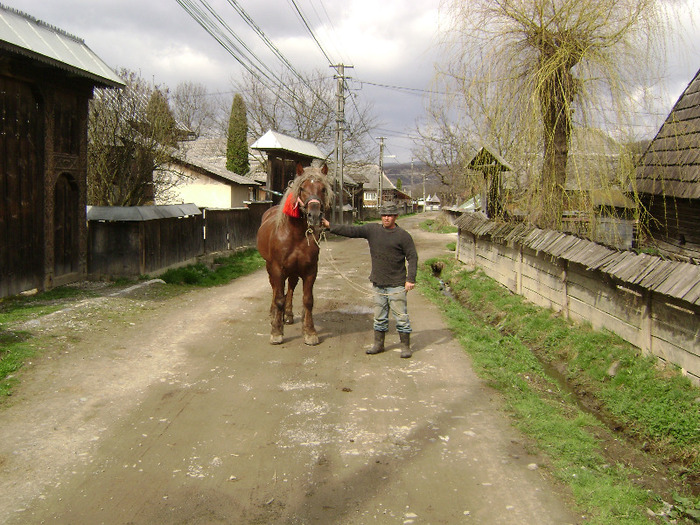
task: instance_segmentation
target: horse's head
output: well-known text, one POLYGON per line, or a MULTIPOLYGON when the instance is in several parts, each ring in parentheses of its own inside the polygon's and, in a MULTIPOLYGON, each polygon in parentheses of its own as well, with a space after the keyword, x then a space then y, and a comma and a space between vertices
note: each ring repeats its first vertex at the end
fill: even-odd
POLYGON ((299 163, 297 166, 297 176, 293 185, 294 190, 297 197, 297 201, 307 222, 308 227, 316 229, 320 227, 324 212, 329 208, 332 198, 332 192, 326 176, 329 168, 324 164, 322 167, 309 167, 303 168, 299 163))

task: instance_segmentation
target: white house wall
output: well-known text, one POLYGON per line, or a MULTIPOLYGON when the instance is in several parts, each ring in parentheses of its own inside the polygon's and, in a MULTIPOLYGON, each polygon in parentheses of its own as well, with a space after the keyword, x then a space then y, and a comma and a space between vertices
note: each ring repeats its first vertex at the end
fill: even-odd
POLYGON ((188 178, 175 188, 170 191, 170 198, 157 202, 159 204, 193 203, 201 208, 220 208, 225 209, 245 206, 245 201, 250 199, 249 188, 246 186, 227 184, 195 172, 185 170, 188 178))

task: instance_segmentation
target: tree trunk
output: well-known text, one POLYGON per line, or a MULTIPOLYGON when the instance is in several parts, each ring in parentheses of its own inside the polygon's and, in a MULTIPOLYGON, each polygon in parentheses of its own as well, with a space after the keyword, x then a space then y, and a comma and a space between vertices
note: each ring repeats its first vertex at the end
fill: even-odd
POLYGON ((540 100, 542 108, 544 141, 544 155, 541 178, 541 186, 539 190, 541 197, 539 201, 541 208, 538 215, 537 225, 543 228, 560 229, 562 223, 563 201, 566 179, 566 172, 571 131, 571 103, 573 99, 573 77, 569 68, 562 66, 548 79, 544 82, 540 94, 540 100))

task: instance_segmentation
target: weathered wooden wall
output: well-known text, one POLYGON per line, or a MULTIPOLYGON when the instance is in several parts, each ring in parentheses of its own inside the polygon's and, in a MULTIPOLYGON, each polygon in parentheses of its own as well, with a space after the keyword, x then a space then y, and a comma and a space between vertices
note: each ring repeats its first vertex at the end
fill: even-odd
POLYGON ((269 203, 252 203, 249 207, 227 210, 204 210, 204 214, 177 218, 164 218, 142 221, 88 221, 89 240, 88 245, 88 273, 91 278, 135 277, 140 275, 157 273, 169 267, 194 261, 200 255, 255 245, 255 237, 264 211, 269 208, 269 203))
POLYGON ((44 123, 41 108, 30 84, 0 76, 0 112, 1 117, 0 140, 0 297, 15 294, 25 290, 42 287, 44 278, 44 230, 43 226, 44 208, 44 154, 43 145, 44 123))
POLYGON ((494 226, 488 220, 458 220, 460 228, 456 258, 465 263, 479 267, 489 276, 535 304, 561 312, 567 318, 581 322, 590 322, 594 328, 610 330, 641 349, 644 353, 652 354, 669 363, 679 366, 695 383, 700 384, 700 307, 697 296, 700 289, 700 268, 686 263, 650 263, 649 256, 638 256, 630 252, 619 252, 556 232, 549 232, 523 226, 510 227, 494 226), (639 285, 655 269, 660 269, 660 275, 651 286, 639 285), (561 256, 552 255, 555 244, 564 245, 561 256), (615 261, 614 266, 600 263, 595 261, 615 261), (672 282, 666 284, 663 275, 672 282))
POLYGON ((89 221, 88 265, 90 276, 94 278, 111 277, 132 277, 149 273, 189 260, 203 253, 202 215, 182 218, 165 218, 139 222, 135 221, 119 222, 89 221))
POLYGON ((269 203, 251 203, 248 207, 225 210, 213 209, 203 209, 205 217, 205 235, 204 248, 206 253, 229 250, 245 246, 254 246, 256 241, 256 234, 261 222, 262 215, 269 207, 269 203))

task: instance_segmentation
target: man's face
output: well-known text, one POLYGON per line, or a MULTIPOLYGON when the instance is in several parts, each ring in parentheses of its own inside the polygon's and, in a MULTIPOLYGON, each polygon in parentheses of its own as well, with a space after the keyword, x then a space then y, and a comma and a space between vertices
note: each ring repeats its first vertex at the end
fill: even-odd
POLYGON ((384 228, 391 229, 395 227, 395 224, 397 216, 395 215, 382 215, 381 218, 382 224, 384 228))

